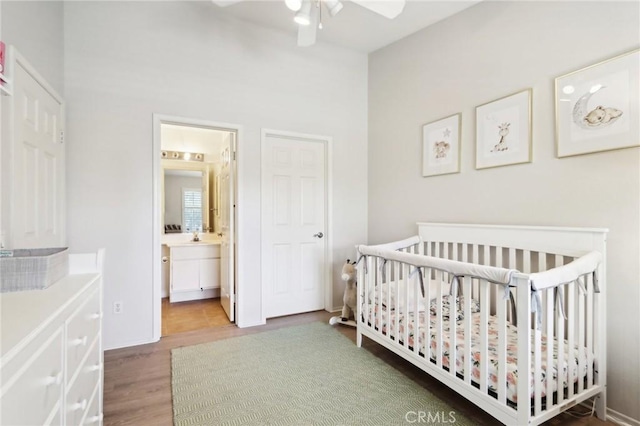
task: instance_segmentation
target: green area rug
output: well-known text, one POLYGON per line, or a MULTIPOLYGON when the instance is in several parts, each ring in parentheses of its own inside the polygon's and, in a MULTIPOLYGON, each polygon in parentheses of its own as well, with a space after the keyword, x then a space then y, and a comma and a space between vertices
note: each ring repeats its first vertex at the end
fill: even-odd
POLYGON ((352 341, 327 324, 317 322, 311 324, 296 326, 172 350, 172 384, 174 425, 358 425, 437 424, 473 425, 471 421, 465 418, 437 397, 366 350, 357 348, 352 341))

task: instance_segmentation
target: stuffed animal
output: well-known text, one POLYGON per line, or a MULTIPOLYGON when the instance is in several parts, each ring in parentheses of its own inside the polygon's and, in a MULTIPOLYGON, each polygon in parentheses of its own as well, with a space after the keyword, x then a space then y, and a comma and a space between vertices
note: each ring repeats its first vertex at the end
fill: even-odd
POLYGON ((341 319, 346 322, 349 318, 351 313, 353 313, 354 320, 357 320, 357 301, 356 262, 351 263, 349 258, 342 267, 342 279, 346 282, 343 299, 344 304, 343 306, 341 319))

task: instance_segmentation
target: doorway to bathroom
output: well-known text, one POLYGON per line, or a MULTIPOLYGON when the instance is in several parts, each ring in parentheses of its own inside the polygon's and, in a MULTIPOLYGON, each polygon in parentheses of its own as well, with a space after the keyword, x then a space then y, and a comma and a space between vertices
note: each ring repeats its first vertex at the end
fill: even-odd
POLYGON ((154 115, 154 245, 153 249, 154 277, 153 305, 154 311, 154 338, 200 329, 233 324, 237 315, 236 296, 237 292, 236 273, 237 256, 236 231, 237 167, 236 150, 239 126, 175 117, 154 115))

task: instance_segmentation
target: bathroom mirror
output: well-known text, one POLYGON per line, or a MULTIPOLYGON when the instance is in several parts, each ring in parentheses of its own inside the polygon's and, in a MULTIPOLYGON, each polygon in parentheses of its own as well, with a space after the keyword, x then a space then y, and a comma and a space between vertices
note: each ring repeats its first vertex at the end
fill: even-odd
POLYGON ((178 165, 173 167, 183 167, 181 168, 173 168, 169 166, 164 167, 164 230, 166 234, 198 231, 205 232, 210 228, 209 213, 209 177, 205 164, 199 171, 194 167, 188 168, 178 165))

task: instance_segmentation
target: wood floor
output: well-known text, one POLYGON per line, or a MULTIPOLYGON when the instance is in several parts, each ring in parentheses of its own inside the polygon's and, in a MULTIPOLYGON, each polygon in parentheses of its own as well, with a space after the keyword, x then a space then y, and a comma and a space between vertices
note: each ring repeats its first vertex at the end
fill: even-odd
POLYGON ((162 298, 162 337, 175 334, 231 324, 221 305, 219 298, 214 298, 201 300, 170 303, 168 298, 162 298))
MULTIPOLYGON (((328 321, 331 314, 323 311, 309 313, 268 320, 265 326, 240 329, 233 324, 170 335, 155 343, 105 352, 104 425, 126 425, 149 426, 172 425, 171 373, 170 354, 172 348, 208 342, 300 324, 316 321, 328 321)), ((433 392, 446 401, 458 412, 466 416, 478 425, 494 425, 498 422, 483 411, 400 357, 365 338, 363 348, 396 368, 408 377, 433 392)), ((596 418, 575 418, 565 413, 544 424, 549 425, 613 425, 613 423, 602 422, 596 418)), ((343 326, 335 326, 344 334, 355 342, 355 329, 343 326)), ((574 407, 573 411, 587 411, 582 407, 574 407)))

